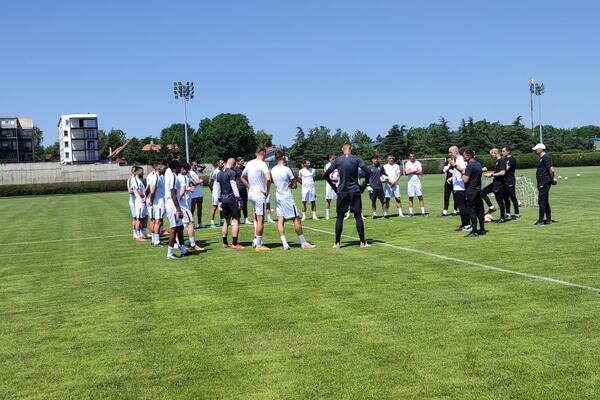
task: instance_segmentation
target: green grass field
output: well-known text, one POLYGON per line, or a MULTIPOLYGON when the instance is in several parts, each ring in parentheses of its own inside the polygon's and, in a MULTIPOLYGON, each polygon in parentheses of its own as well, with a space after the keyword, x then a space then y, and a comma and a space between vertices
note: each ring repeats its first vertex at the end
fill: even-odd
MULTIPOLYGON (((466 238, 453 230, 459 219, 438 217, 442 202, 442 175, 423 177, 428 218, 366 220, 367 237, 374 242, 370 249, 358 249, 353 219, 346 221, 344 243, 352 246, 332 250, 334 221, 306 221, 305 235, 318 249, 282 251, 274 225, 267 226, 265 237, 273 251, 257 254, 251 247, 238 252, 222 249, 218 230, 200 229, 195 236, 207 245, 207 253, 174 261, 165 260, 165 250, 131 240, 126 192, 0 199, 0 399, 431 399, 600 399, 600 291, 600 256, 598 252, 600 168, 563 168, 557 173, 571 178, 551 189, 551 200, 557 225, 534 227, 538 209, 523 209, 522 221, 490 225, 487 237, 466 238), (510 270, 536 276, 512 274, 510 270)), ((243 227, 240 240, 248 244, 252 238, 252 228, 243 227)), ((319 215, 323 217, 323 188, 319 186, 319 215)), ((287 239, 298 243, 289 224, 287 239)))

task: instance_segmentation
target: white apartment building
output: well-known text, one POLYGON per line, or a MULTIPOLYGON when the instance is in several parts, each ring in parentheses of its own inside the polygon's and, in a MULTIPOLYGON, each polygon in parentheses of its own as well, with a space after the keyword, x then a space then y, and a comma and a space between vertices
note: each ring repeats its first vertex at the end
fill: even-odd
POLYGON ((61 164, 85 163, 99 161, 99 147, 97 114, 68 114, 61 116, 58 122, 60 157, 61 164))

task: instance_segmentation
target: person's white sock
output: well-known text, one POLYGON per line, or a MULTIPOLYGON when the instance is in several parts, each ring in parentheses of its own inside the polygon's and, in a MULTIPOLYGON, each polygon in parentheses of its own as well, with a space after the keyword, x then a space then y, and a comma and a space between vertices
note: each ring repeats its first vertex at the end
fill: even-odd
POLYGON ((192 236, 190 236, 189 239, 190 247, 195 247, 196 245, 195 238, 192 236))
POLYGON ((304 212, 302 212, 302 215, 303 219, 306 219, 306 213, 304 212))
POLYGON ((413 208, 411 207, 409 207, 409 214, 413 214, 413 208))
POLYGON ((312 213, 312 218, 315 219, 317 218, 317 214, 314 210, 312 213))
POLYGON ((404 215, 402 209, 398 209, 399 217, 404 217, 404 215))
POLYGON ((303 234, 299 234, 301 235, 298 235, 298 238, 301 244, 307 243, 306 242, 306 240, 303 234))
POLYGON ((262 246, 262 236, 257 235, 256 238, 256 245, 257 247, 262 246))
POLYGON ((281 241, 284 247, 289 247, 289 244, 288 243, 285 235, 281 235, 280 238, 281 241))
POLYGON ((135 238, 137 237, 137 233, 135 229, 132 229, 132 234, 134 239, 135 238))
POLYGON ((328 208, 325 209, 326 214, 326 218, 329 218, 330 216, 330 209, 328 208))
POLYGON ((425 214, 425 208, 423 207, 421 207, 421 214, 425 214))
POLYGON ((214 219, 211 219, 210 222, 211 225, 215 225, 215 223, 214 219))
POLYGON ((389 216, 388 212, 388 208, 384 208, 384 216, 389 216))
POLYGON ((173 247, 169 246, 168 245, 167 252, 167 256, 171 256, 173 255, 173 251, 174 251, 173 247))

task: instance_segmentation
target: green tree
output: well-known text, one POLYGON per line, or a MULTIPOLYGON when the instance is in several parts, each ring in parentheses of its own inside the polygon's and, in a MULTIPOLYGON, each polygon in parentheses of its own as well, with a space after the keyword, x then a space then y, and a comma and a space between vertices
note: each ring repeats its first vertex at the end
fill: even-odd
POLYGON ((43 161, 44 157, 43 135, 43 131, 37 126, 33 126, 33 135, 34 157, 34 161, 43 161))
MULTIPOLYGON (((306 141, 306 146, 304 154, 304 158, 310 160, 315 167, 322 167, 327 161, 327 155, 333 150, 332 139, 330 135, 330 129, 321 125, 310 129, 306 141)), ((342 131, 340 129, 339 136, 340 138, 344 136, 342 131)))
POLYGON ((100 147, 100 158, 105 158, 109 156, 111 150, 113 151, 117 149, 118 147, 122 146, 126 139, 126 135, 125 132, 119 129, 111 129, 106 136, 106 140, 104 143, 104 147, 100 147))
POLYGON ((211 119, 206 119, 202 120, 197 133, 192 136, 190 153, 195 159, 207 162, 212 162, 218 157, 227 158, 241 156, 245 158, 252 158, 257 146, 256 136, 253 128, 250 124, 248 118, 242 114, 220 114, 211 119))
POLYGON ((99 153, 100 159, 105 159, 108 155, 107 136, 105 131, 100 129, 97 131, 99 143, 99 153), (106 149, 106 153, 104 153, 104 149, 106 149))
MULTIPOLYGON (((169 145, 175 145, 178 147, 181 154, 185 154, 185 124, 177 123, 161 130, 160 143, 165 149, 169 145)), ((188 141, 190 144, 190 151, 191 149, 191 138, 194 137, 195 133, 194 129, 188 124, 188 141)))
POLYGON ((301 163, 304 158, 304 154, 306 149, 306 135, 301 127, 296 127, 297 131, 292 145, 289 150, 289 156, 291 161, 297 164, 301 163))
POLYGON ((273 138, 271 134, 269 134, 265 131, 262 129, 258 130, 257 129, 255 136, 256 136, 256 140, 257 146, 265 147, 269 147, 273 146, 272 141, 273 138))
POLYGON ((407 138, 405 137, 406 129, 405 125, 400 126, 396 124, 390 128, 387 134, 382 140, 379 148, 379 152, 381 156, 385 156, 389 154, 393 154, 397 159, 404 159, 407 154, 407 138))
POLYGON ((483 120, 475 122, 471 116, 466 122, 463 118, 461 121, 461 125, 458 130, 458 145, 461 149, 472 148, 476 153, 481 154, 488 151, 492 147, 492 143, 489 137, 488 128, 489 123, 487 121, 483 120))
POLYGON ((343 143, 350 141, 350 137, 348 133, 339 128, 337 128, 335 133, 331 137, 329 147, 326 154, 325 160, 329 154, 340 154, 342 150, 341 150, 343 143))
POLYGON ((59 160, 59 153, 60 149, 58 140, 51 145, 46 147, 44 151, 44 160, 47 154, 51 156, 51 160, 59 160))
POLYGON ((124 152, 124 157, 129 165, 144 165, 148 164, 148 154, 142 150, 144 143, 140 140, 136 138, 132 138, 129 144, 124 152))
POLYGON ((356 130, 352 136, 351 140, 356 155, 360 157, 367 162, 370 158, 375 152, 372 144, 373 142, 369 135, 362 131, 356 130))

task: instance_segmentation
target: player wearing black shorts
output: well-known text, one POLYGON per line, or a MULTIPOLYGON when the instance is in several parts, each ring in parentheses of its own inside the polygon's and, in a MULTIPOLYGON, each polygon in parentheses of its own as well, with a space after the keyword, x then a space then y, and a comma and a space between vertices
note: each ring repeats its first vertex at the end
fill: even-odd
POLYGON ((325 173, 325 178, 338 195, 336 211, 337 211, 335 233, 335 241, 334 248, 340 248, 341 235, 343 228, 344 214, 349 207, 354 215, 356 223, 356 228, 359 235, 361 249, 371 246, 366 243, 364 231, 364 225, 362 215, 362 205, 361 194, 364 189, 359 183, 359 170, 363 170, 367 176, 365 178, 367 182, 371 176, 368 168, 362 159, 352 154, 352 143, 346 142, 342 145, 343 155, 335 159, 325 173), (337 188, 331 178, 331 174, 337 169, 339 173, 339 179, 337 188))
POLYGON ((520 219, 519 204, 516 195, 516 183, 515 172, 517 168, 517 159, 512 155, 510 146, 504 146, 502 149, 502 154, 506 163, 506 174, 504 178, 504 187, 505 197, 506 215, 508 219, 520 219), (514 214, 511 215, 511 201, 514 207, 514 214))
POLYGON ((366 168, 368 168, 370 172, 367 189, 369 190, 369 195, 371 200, 372 212, 372 217, 375 218, 377 217, 376 208, 377 210, 377 200, 379 200, 383 209, 384 208, 385 196, 383 185, 381 180, 382 176, 387 176, 383 167, 381 166, 379 156, 374 154, 371 158, 372 164, 366 168))
POLYGON ((473 150, 468 149, 463 152, 464 159, 467 163, 463 176, 463 180, 466 186, 466 191, 467 207, 472 229, 468 236, 476 237, 485 234, 484 221, 484 209, 481 188, 481 182, 482 170, 481 163, 477 161, 473 150), (477 228, 479 222, 479 230, 477 228))
POLYGON ((227 161, 223 170, 217 174, 216 183, 218 187, 219 197, 221 203, 222 213, 224 220, 222 228, 223 248, 242 249, 243 247, 238 242, 240 218, 240 210, 239 206, 240 200, 240 193, 237 186, 236 179, 236 174, 233 168, 236 160, 230 157, 227 161), (231 223, 232 229, 232 244, 228 244, 228 227, 231 223))
POLYGON ((500 217, 499 222, 503 223, 506 221, 505 208, 504 179, 506 172, 506 162, 501 156, 497 148, 494 148, 489 151, 490 156, 495 163, 494 170, 493 172, 486 173, 486 176, 494 180, 482 190, 483 193, 488 194, 493 192, 500 212, 500 217))
POLYGON ((551 209, 549 201, 549 193, 551 186, 557 183, 555 177, 554 179, 555 171, 552 160, 546 152, 546 148, 544 144, 537 144, 533 149, 538 156, 536 175, 537 185, 539 194, 538 196, 539 216, 537 222, 533 225, 548 225, 554 222, 551 217, 551 209))

